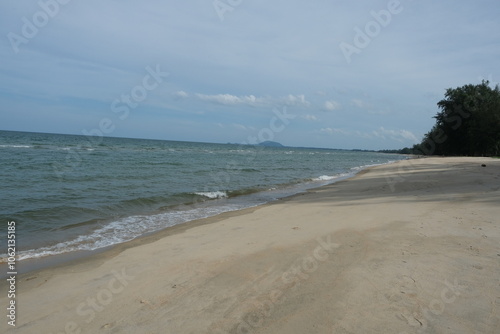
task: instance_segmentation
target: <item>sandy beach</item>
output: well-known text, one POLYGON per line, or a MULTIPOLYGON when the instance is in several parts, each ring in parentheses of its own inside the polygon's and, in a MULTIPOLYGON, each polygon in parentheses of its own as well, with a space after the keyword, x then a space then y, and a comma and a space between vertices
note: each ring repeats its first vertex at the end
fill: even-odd
MULTIPOLYGON (((350 179, 265 205, 180 225, 73 263, 16 276, 16 327, 9 326, 5 314, 0 325, 1 333, 331 333, 499 333, 500 324, 500 159, 482 158, 433 158, 407 160, 369 168, 350 179)), ((2 281, 0 302, 6 315, 8 282, 2 281)))

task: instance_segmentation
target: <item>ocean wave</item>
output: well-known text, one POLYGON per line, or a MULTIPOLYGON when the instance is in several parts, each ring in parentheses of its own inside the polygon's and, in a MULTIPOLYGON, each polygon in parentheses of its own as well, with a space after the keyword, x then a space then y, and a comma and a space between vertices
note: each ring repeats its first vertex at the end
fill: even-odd
POLYGON ((245 172, 260 172, 260 170, 253 168, 243 168, 238 171, 245 172))
POLYGON ((336 178, 338 178, 338 176, 331 176, 327 175, 323 175, 313 179, 313 181, 327 181, 332 180, 336 178))
POLYGON ((333 175, 322 175, 316 178, 311 179, 314 181, 330 181, 343 179, 354 175, 355 174, 354 170, 353 172, 344 173, 340 173, 333 175))
POLYGON ((227 198, 228 196, 227 192, 223 191, 214 191, 210 192, 210 191, 208 192, 196 192, 193 194, 206 197, 210 199, 227 198))
POLYGON ((27 145, 0 145, 0 148, 33 148, 33 146, 27 145))
MULTIPOLYGON (((146 216, 133 216, 117 220, 109 223, 95 230, 91 233, 79 236, 70 240, 62 242, 49 246, 26 250, 18 252, 18 261, 62 254, 71 252, 84 251, 92 251, 122 243, 132 240, 140 236, 189 221, 210 217, 226 212, 238 210, 253 205, 229 204, 228 205, 204 207, 181 211, 172 211, 154 215, 146 216)), ((0 263, 7 263, 7 254, 0 254, 0 263)))
POLYGON ((360 166, 358 166, 350 168, 350 170, 358 172, 362 170, 367 168, 372 167, 388 164, 393 163, 396 161, 394 160, 390 160, 392 161, 381 162, 372 164, 368 164, 360 166))
POLYGON ((38 144, 34 145, 0 145, 0 148, 8 148, 29 149, 44 149, 49 150, 64 151, 79 150, 94 151, 95 149, 96 148, 91 148, 85 147, 82 145, 75 146, 69 147, 63 147, 51 145, 43 144, 38 144))

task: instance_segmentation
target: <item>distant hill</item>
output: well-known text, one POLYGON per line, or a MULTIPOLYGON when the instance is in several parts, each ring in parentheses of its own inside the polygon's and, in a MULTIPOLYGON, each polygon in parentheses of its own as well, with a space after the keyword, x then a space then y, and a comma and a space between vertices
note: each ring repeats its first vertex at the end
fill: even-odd
POLYGON ((283 147, 285 146, 277 142, 271 141, 265 141, 258 144, 257 144, 258 146, 271 147, 283 147))

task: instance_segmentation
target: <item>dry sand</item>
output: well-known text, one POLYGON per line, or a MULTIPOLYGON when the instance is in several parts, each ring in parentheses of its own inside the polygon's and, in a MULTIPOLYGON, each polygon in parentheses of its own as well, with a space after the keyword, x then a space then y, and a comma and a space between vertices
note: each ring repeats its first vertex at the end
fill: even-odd
MULTIPOLYGON (((500 160, 485 158, 425 158, 405 161, 371 168, 350 179, 267 205, 226 214, 173 228, 72 264, 19 276, 17 284, 17 327, 9 327, 5 315, 0 326, 0 332, 19 333, 340 333, 500 333, 500 160)), ((6 284, 2 282, 1 306, 7 305, 6 284)))

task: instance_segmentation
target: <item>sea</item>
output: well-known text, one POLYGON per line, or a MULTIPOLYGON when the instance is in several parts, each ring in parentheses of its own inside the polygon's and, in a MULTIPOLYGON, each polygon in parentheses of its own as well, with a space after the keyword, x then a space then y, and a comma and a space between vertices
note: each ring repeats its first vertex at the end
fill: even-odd
POLYGON ((75 252, 95 251, 131 240, 178 224, 263 204, 352 176, 364 168, 407 158, 407 156, 373 152, 307 148, 277 147, 138 139, 0 131, 0 216, 3 221, 0 244, 0 263, 7 261, 7 223, 15 220, 17 261, 31 260, 75 252))

